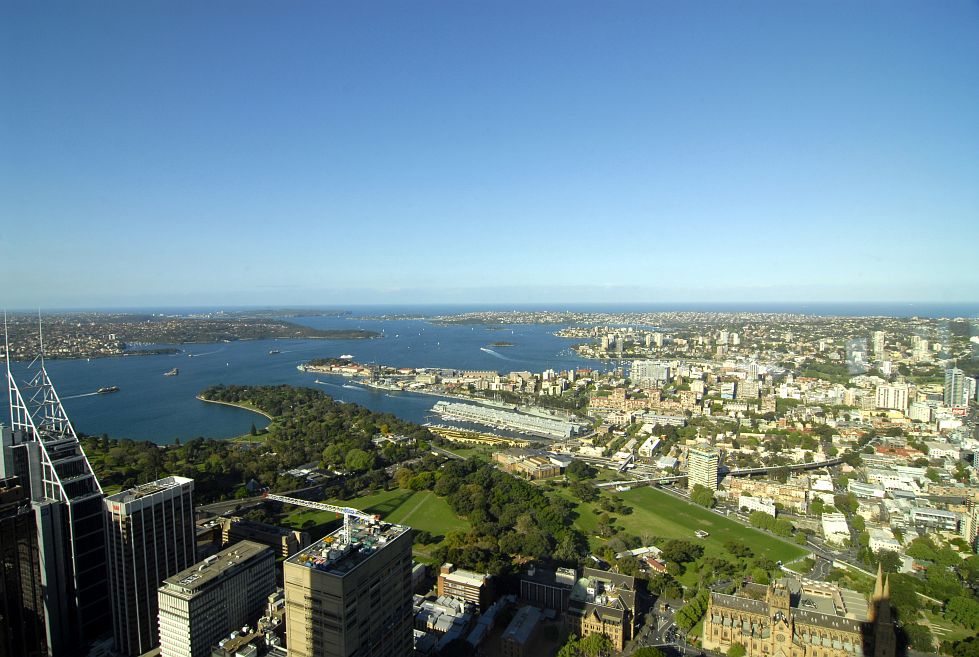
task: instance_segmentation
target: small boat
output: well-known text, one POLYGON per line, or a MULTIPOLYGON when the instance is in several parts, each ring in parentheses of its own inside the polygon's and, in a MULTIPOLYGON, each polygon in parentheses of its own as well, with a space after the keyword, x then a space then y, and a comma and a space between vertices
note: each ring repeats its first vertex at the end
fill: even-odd
POLYGON ((339 359, 344 360, 351 360, 353 359, 353 355, 347 354, 339 356, 339 359))
POLYGON ((269 355, 274 355, 279 354, 282 352, 279 350, 273 349, 268 352, 269 355))
POLYGON ((108 387, 103 387, 98 389, 97 392, 99 394, 104 394, 118 392, 120 387, 114 386, 110 386, 108 387))
POLYGON ((179 373, 179 369, 175 367, 167 372, 164 373, 164 376, 177 376, 179 373))

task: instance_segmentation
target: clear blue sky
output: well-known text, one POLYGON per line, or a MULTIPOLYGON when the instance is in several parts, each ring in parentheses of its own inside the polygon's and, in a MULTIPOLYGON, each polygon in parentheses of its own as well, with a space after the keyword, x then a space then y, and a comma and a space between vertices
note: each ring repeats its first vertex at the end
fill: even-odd
POLYGON ((979 301, 979 5, 975 2, 688 2, 249 2, 46 2, 5 0, 0 6, 0 304, 11 307, 421 302, 886 300, 979 301))

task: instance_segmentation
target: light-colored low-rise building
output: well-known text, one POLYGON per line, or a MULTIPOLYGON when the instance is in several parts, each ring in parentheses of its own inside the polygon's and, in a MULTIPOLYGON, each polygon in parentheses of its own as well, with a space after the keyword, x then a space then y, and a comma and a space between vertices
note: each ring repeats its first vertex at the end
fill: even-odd
POLYGON ((870 550, 876 553, 882 550, 887 550, 895 552, 899 552, 902 546, 889 528, 868 528, 869 540, 869 546, 870 550))
POLYGON ((738 496, 738 507, 750 511, 756 511, 768 514, 774 518, 776 515, 776 506, 774 501, 770 498, 760 498, 748 495, 742 494, 738 496))
POLYGON ((851 540, 850 529, 845 516, 841 513, 824 513, 821 518, 821 521, 825 542, 840 545, 845 541, 851 540))
POLYGON ((485 610, 491 602, 490 575, 457 568, 452 563, 446 563, 441 567, 437 584, 437 592, 439 596, 448 596, 457 598, 473 604, 481 611, 485 610))

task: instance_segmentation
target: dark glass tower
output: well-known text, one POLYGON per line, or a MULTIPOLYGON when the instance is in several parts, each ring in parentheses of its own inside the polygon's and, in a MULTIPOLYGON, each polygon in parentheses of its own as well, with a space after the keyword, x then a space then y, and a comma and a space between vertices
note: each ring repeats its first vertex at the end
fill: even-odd
POLYGON ((34 511, 31 506, 28 491, 21 486, 17 477, 0 479, 0 657, 47 657, 47 648, 37 530, 34 511))
POLYGON ((17 476, 28 491, 35 514, 47 642, 53 657, 81 652, 85 645, 111 628, 108 599, 102 491, 47 373, 42 360, 33 378, 25 384, 31 404, 26 404, 8 366, 7 374, 12 426, 0 428, 0 477, 17 476))

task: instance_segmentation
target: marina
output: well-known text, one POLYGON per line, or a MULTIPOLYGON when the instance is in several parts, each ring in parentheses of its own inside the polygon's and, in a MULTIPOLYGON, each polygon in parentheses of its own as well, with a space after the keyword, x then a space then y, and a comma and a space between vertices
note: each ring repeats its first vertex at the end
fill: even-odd
POLYGON ((457 402, 439 401, 432 407, 432 412, 447 420, 470 422, 509 430, 522 432, 542 437, 560 439, 571 437, 581 432, 585 425, 567 420, 523 413, 511 410, 457 402))

